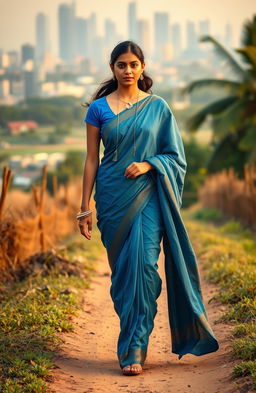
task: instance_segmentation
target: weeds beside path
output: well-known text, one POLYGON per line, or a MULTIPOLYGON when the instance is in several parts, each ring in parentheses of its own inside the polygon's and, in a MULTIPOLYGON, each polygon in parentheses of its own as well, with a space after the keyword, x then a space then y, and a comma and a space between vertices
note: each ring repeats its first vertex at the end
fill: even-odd
POLYGON ((231 357, 241 360, 235 366, 232 371, 233 377, 244 377, 240 379, 245 385, 243 391, 247 392, 246 388, 256 390, 256 234, 248 228, 244 228, 238 221, 229 218, 222 215, 220 211, 213 209, 194 208, 189 214, 188 211, 186 216, 187 227, 189 231, 193 245, 205 271, 206 278, 211 282, 219 285, 220 290, 213 299, 228 307, 227 311, 221 315, 220 321, 233 323, 234 326, 230 334, 231 357))
POLYGON ((79 234, 69 239, 66 246, 61 247, 56 251, 37 254, 30 259, 30 264, 23 270, 19 272, 21 280, 0 285, 0 301, 1 305, 0 314, 0 393, 41 393, 48 392, 47 386, 51 378, 51 371, 54 366, 54 355, 62 341, 58 332, 74 332, 74 326, 72 316, 77 315, 78 310, 83 307, 81 300, 83 291, 88 287, 95 268, 94 265, 102 249, 99 245, 99 239, 97 234, 89 244, 79 234))

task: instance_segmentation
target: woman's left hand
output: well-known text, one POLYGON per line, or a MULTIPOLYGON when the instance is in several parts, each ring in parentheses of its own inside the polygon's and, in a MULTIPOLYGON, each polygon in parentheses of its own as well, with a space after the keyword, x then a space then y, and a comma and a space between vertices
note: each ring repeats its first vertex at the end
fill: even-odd
POLYGON ((134 178, 147 172, 152 169, 153 169, 153 166, 149 163, 145 161, 143 162, 134 162, 129 165, 126 169, 124 175, 125 176, 128 178, 134 178))

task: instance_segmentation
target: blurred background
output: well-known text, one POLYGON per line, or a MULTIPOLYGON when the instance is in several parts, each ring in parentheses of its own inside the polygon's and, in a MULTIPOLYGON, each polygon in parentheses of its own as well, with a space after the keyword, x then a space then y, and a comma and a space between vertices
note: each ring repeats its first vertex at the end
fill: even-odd
MULTIPOLYGON (((47 167, 45 187, 52 196, 60 185, 67 185, 76 179, 80 184, 86 150, 86 132, 84 120, 87 109, 81 105, 89 99, 100 83, 112 76, 109 65, 110 54, 115 45, 122 40, 131 39, 140 45, 144 51, 147 71, 154 81, 152 90, 166 99, 176 118, 183 138, 188 164, 183 197, 183 208, 198 202, 221 208, 225 198, 230 202, 225 193, 235 195, 230 190, 231 185, 241 192, 254 189, 255 173, 251 166, 255 164, 256 150, 256 86, 256 29, 255 4, 252 0, 220 1, 211 2, 186 0, 182 2, 161 0, 156 3, 148 1, 96 1, 92 2, 51 0, 42 2, 9 0, 1 2, 0 29, 0 162, 2 177, 2 187, 7 187, 3 179, 5 167, 9 172, 8 190, 28 192, 42 183, 43 169, 47 167), (224 189, 220 191, 220 183, 224 189)), ((80 193, 76 191, 76 205, 80 205, 80 193)), ((235 202, 235 206, 242 201, 240 193, 235 202)))

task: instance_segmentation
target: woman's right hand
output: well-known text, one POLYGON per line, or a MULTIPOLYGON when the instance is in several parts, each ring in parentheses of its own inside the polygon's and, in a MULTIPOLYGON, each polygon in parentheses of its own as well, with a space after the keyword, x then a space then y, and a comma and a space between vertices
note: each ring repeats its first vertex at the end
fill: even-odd
POLYGON ((81 234, 87 238, 89 240, 91 240, 92 222, 92 215, 90 214, 89 216, 80 218, 78 221, 79 221, 79 227, 81 234))

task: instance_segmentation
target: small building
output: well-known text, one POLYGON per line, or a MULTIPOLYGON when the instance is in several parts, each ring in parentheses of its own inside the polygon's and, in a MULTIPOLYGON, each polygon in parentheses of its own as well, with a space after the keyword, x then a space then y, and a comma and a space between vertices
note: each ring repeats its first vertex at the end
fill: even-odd
POLYGON ((10 121, 12 122, 7 122, 7 126, 9 134, 12 135, 19 135, 20 133, 27 132, 30 130, 36 130, 38 127, 38 123, 34 121, 10 121))

